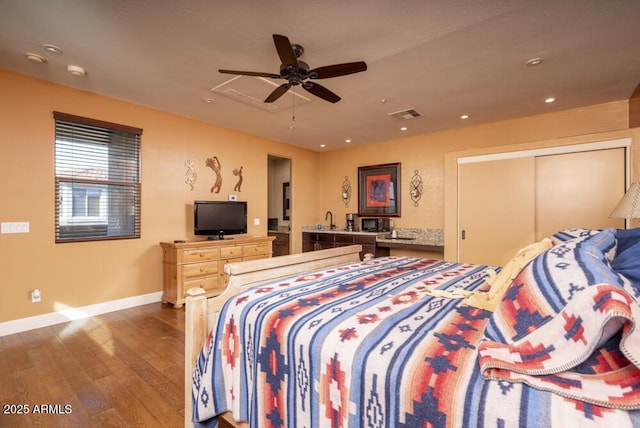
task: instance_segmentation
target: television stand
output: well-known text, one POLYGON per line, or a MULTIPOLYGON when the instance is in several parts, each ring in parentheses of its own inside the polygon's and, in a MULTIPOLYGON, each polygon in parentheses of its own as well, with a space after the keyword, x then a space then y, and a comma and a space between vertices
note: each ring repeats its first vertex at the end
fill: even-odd
POLYGON ((173 304, 176 308, 182 307, 186 296, 186 290, 195 286, 203 288, 208 296, 218 295, 226 288, 227 278, 224 272, 224 264, 271 257, 273 237, 238 237, 233 238, 195 241, 181 243, 167 242, 161 242, 160 245, 163 251, 163 292, 162 301, 173 304))

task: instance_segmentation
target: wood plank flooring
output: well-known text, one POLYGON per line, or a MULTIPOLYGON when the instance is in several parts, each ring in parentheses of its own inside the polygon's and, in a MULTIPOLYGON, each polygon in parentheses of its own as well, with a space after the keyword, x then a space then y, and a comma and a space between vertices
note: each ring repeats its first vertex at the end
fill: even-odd
POLYGON ((0 427, 182 427, 184 419, 184 379, 184 309, 174 309, 172 305, 155 303, 85 319, 6 336, 0 338, 0 427))

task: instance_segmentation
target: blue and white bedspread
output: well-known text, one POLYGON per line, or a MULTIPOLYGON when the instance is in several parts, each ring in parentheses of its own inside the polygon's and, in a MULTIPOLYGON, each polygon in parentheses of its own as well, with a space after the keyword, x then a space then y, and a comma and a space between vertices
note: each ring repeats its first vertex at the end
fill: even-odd
MULTIPOLYGON (((429 289, 485 292, 488 267, 403 257, 386 257, 296 276, 252 288, 230 299, 224 307, 216 330, 206 343, 194 373, 194 419, 215 427, 217 415, 231 410, 235 421, 249 421, 251 427, 395 427, 499 427, 640 426, 638 403, 628 406, 599 404, 552 392, 547 388, 499 374, 504 350, 498 348, 502 340, 507 348, 514 345, 511 338, 499 337, 500 321, 492 320, 493 312, 465 304, 462 299, 433 296, 425 291, 429 289), (480 367, 479 351, 483 346, 487 353, 480 367), (492 321, 491 337, 485 337, 485 327, 492 321)), ((629 352, 616 352, 616 344, 625 340, 624 324, 633 328, 633 321, 621 318, 619 329, 610 333, 607 343, 585 344, 592 352, 589 369, 596 374, 602 358, 610 370, 626 369, 625 376, 637 376, 637 371, 629 370, 629 352)), ((506 297, 509 302, 501 316, 513 314, 514 303, 531 318, 524 295, 506 297)), ((631 396, 637 397, 640 383, 626 382, 624 387, 631 396)), ((540 361, 544 361, 540 354, 548 351, 554 358, 558 350, 537 348, 538 354, 526 349, 540 361)), ((526 332, 519 331, 517 340, 527 342, 526 332)), ((555 315, 547 313, 542 325, 555 315)), ((527 282, 523 273, 516 281, 527 282)), ((554 312, 561 316, 565 315, 561 308, 554 312)), ((624 292, 626 285, 617 285, 624 292)))

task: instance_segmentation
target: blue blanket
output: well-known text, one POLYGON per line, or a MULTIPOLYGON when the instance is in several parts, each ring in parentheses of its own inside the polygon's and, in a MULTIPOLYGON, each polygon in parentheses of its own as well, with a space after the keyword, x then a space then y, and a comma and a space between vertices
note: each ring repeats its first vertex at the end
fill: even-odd
MULTIPOLYGON (((485 329, 493 316, 492 312, 463 304, 463 300, 429 295, 428 289, 487 292, 485 280, 489 267, 401 257, 388 257, 324 270, 281 280, 250 289, 229 300, 223 309, 218 325, 201 354, 194 375, 193 395, 195 419, 215 426, 215 416, 230 410, 237 421, 249 421, 253 427, 385 427, 567 426, 569 420, 573 426, 640 426, 638 411, 598 405, 505 379, 485 380, 479 363, 479 345, 493 339, 485 336, 485 329)), ((621 336, 615 331, 610 341, 621 336)), ((614 341, 602 346, 616 347, 614 341)))

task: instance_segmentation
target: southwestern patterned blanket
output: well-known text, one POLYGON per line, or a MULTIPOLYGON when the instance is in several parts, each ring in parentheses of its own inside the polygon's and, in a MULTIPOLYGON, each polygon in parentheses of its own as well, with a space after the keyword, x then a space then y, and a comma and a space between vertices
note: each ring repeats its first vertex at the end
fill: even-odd
POLYGON ((509 283, 494 308, 474 303, 476 297, 488 295, 495 273, 490 267, 402 257, 387 257, 295 276, 249 289, 228 301, 198 360, 193 383, 194 419, 206 426, 216 426, 216 415, 230 410, 237 421, 248 421, 252 427, 495 427, 640 426, 640 368, 640 333, 636 325, 640 313, 638 285, 613 268, 618 242, 615 229, 557 234, 555 245, 530 261, 509 283))

